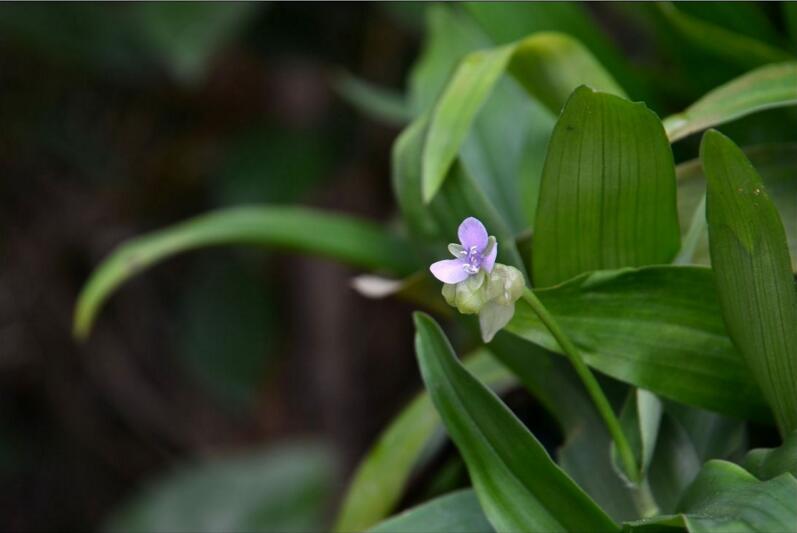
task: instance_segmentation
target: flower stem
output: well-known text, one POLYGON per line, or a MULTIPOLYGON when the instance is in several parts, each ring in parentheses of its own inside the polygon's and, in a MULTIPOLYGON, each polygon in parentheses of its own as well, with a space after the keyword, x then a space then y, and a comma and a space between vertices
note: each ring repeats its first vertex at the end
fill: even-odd
POLYGON ((522 297, 531 307, 561 347, 563 351, 570 361, 599 412, 614 442, 628 479, 636 479, 639 472, 636 460, 625 435, 611 405, 593 374, 584 362, 579 350, 561 330, 555 320, 532 291, 526 286, 522 297))

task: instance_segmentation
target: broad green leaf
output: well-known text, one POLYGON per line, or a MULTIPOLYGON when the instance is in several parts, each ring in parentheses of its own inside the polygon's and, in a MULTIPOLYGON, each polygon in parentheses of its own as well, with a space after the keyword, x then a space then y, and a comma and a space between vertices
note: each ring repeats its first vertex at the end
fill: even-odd
POLYGON ((681 503, 681 510, 684 515, 687 528, 691 533, 704 533, 724 531, 769 533, 774 531, 787 532, 797 532, 797 480, 790 474, 785 474, 767 481, 760 481, 744 469, 732 463, 712 459, 705 465, 695 481, 686 492, 681 503))
MULTIPOLYGON (((518 377, 528 390, 556 420, 564 436, 564 442, 555 455, 558 463, 614 520, 628 520, 638 516, 628 485, 622 481, 613 468, 609 452, 611 440, 601 417, 569 362, 546 350, 507 333, 500 332, 490 344, 490 351, 518 377)), ((603 384, 607 394, 616 392, 623 393, 625 389, 616 382, 603 384)), ((612 394, 620 399, 621 394, 612 394)))
POLYGON ((729 334, 740 351, 773 411, 781 433, 785 435, 797 429, 797 297, 783 224, 760 177, 739 148, 719 132, 712 130, 704 135, 701 145, 701 159, 708 184, 707 201, 707 216, 712 264, 715 273, 721 310, 729 334))
POLYGON ((368 116, 386 124, 395 125, 403 125, 411 120, 411 112, 403 95, 390 89, 377 86, 344 71, 336 79, 333 87, 343 98, 368 116))
POLYGON ((438 256, 446 243, 455 240, 458 225, 468 216, 477 216, 497 238, 503 261, 525 271, 525 267, 515 244, 515 235, 511 232, 507 221, 488 199, 474 179, 469 175, 462 164, 456 164, 449 171, 450 176, 441 192, 428 207, 421 200, 421 158, 426 122, 422 117, 406 128, 394 145, 392 177, 395 196, 411 234, 427 246, 426 257, 431 260, 438 256))
MULTIPOLYGON (((599 371, 627 383, 679 402, 743 418, 768 419, 768 410, 760 391, 728 337, 722 320, 712 272, 706 268, 662 266, 585 274, 556 287, 536 291, 538 297, 581 351, 587 364, 599 371)), ((505 329, 510 332, 558 353, 562 350, 529 306, 519 300, 514 318, 505 329)))
MULTIPOLYGON (((335 531, 362 531, 371 527, 382 519, 388 516, 400 499, 408 481, 422 454, 441 425, 441 421, 428 395, 424 392, 417 396, 393 421, 382 433, 360 464, 349 486, 344 502, 336 520, 335 531)), ((498 390, 504 389, 516 382, 511 374, 485 350, 480 350, 465 359, 465 367, 483 382, 498 390)))
POLYGON ((184 466, 154 482, 113 514, 104 529, 114 532, 163 532, 186 531, 207 532, 230 531, 313 531, 322 529, 325 509, 333 495, 335 472, 333 456, 327 447, 312 442, 279 446, 259 453, 251 453, 184 466))
POLYGON ((663 123, 671 143, 693 133, 737 119, 752 113, 766 109, 797 104, 797 62, 788 62, 763 66, 725 84, 708 93, 684 111, 666 118, 663 123))
POLYGON ((481 509, 476 495, 472 489, 467 489, 445 495, 403 512, 381 523, 368 531, 375 533, 487 533, 494 531, 481 509))
MULTIPOLYGON (((793 271, 797 271, 797 144, 768 144, 743 148, 745 155, 751 162, 763 179, 765 187, 780 213, 788 239, 793 271)), ((706 188, 702 167, 699 158, 679 165, 676 169, 678 180, 678 199, 679 217, 681 221, 684 249, 689 239, 688 234, 696 222, 699 234, 690 258, 690 263, 709 265, 708 233, 704 210, 699 206, 704 200, 706 188)))
POLYGON ((797 477, 797 431, 786 436, 783 443, 780 447, 772 449, 755 449, 748 452, 742 464, 743 467, 752 473, 761 480, 766 480, 774 478, 783 473, 788 472, 797 477))
MULTIPOLYGON (((623 430, 634 453, 639 470, 634 478, 627 481, 633 484, 637 484, 644 480, 652 459, 656 444, 663 410, 661 401, 653 394, 642 389, 631 389, 620 415, 620 420, 623 430)), ((613 464, 617 473, 625 477, 615 444, 612 442, 611 451, 613 464)))
POLYGON ((516 43, 492 49, 474 52, 462 60, 432 111, 430 126, 424 149, 422 186, 424 202, 429 202, 440 188, 452 163, 456 158, 471 129, 471 124, 503 74, 507 69, 532 96, 547 106, 552 113, 558 113, 562 105, 574 88, 585 83, 604 91, 622 95, 623 91, 603 68, 580 43, 563 34, 539 33, 516 43))
POLYGON ((544 168, 536 217, 532 266, 534 284, 539 287, 553 286, 586 271, 671 262, 679 247, 679 231, 676 203, 676 183, 672 154, 663 129, 657 117, 641 103, 631 103, 617 96, 580 87, 570 97, 552 135, 544 168))
POLYGON ((416 349, 424 381, 449 433, 463 456, 480 502, 489 520, 498 531, 617 531, 617 526, 549 457, 542 446, 505 405, 460 364, 440 327, 427 315, 415 313, 416 349))
POLYGON ((412 272, 418 266, 414 255, 406 242, 399 239, 374 223, 348 216, 321 212, 306 208, 268 206, 231 208, 199 216, 168 228, 135 238, 121 245, 98 266, 84 287, 78 299, 74 320, 74 334, 80 338, 86 337, 101 306, 114 290, 130 278, 158 262, 179 253, 203 247, 223 245, 246 245, 278 247, 334 258, 353 265, 404 274, 412 272))
POLYGON ((761 41, 740 33, 732 31, 688 14, 671 2, 658 2, 657 5, 664 17, 675 30, 685 39, 695 46, 727 62, 746 68, 751 68, 770 63, 789 60, 794 58, 785 51, 761 41))

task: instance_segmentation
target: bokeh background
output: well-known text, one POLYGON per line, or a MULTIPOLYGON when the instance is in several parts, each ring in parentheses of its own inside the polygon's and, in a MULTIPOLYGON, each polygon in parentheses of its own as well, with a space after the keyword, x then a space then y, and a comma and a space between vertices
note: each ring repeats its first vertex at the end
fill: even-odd
MULTIPOLYGON (((12 531, 98 530, 115 525, 148 524, 153 514, 165 528, 189 514, 206 527, 225 523, 223 514, 259 500, 257 522, 279 530, 320 527, 329 521, 354 466, 380 429, 420 387, 413 351, 410 304, 365 299, 351 289, 352 270, 334 263, 265 250, 225 248, 191 253, 171 260, 124 285, 103 311, 90 339, 80 344, 71 337, 72 312, 77 294, 94 267, 121 241, 219 207, 249 203, 303 203, 390 223, 396 213, 390 189, 390 148, 403 119, 400 97, 424 41, 426 4, 203 3, 55 4, 0 4, 0 529, 12 531), (382 100, 369 104, 358 79, 380 87, 382 100), (207 503, 226 496, 228 507, 207 503), (379 120, 361 111, 379 109, 379 120), (218 492, 232 480, 236 490, 218 492)), ((661 37, 638 23, 634 9, 591 3, 583 9, 634 68, 658 112, 678 110, 710 88, 750 68, 707 59, 699 77, 679 78, 679 67, 696 60, 694 51, 676 48, 661 56, 661 37)), ((765 114, 734 126, 749 140, 794 139, 795 131, 759 132, 755 124, 772 124, 765 114)), ((725 21, 741 33, 758 31, 742 11, 726 10, 725 21)), ((778 5, 760 8, 773 25, 783 25, 778 5)), ((695 151, 687 141, 676 150, 695 151)), ((689 7, 696 17, 706 7, 689 7)))

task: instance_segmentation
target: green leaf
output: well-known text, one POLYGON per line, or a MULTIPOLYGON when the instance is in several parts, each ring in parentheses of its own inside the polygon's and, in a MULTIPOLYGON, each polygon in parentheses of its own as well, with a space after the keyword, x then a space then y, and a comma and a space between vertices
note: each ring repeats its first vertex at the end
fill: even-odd
MULTIPOLYGON (((362 531, 369 528, 388 515, 399 501, 412 473, 425 449, 429 447, 433 436, 441 427, 441 421, 428 395, 425 391, 419 395, 400 413, 382 433, 360 464, 350 484, 343 504, 336 521, 335 531, 362 531)), ((489 352, 482 349, 465 358, 465 366, 484 383, 499 391, 509 387, 515 381, 511 374, 493 358, 489 352)))
POLYGON ((427 315, 416 313, 414 317, 416 326, 416 348, 423 378, 435 405, 466 463, 477 494, 487 517, 498 531, 617 531, 617 526, 549 457, 542 446, 504 404, 461 365, 439 326, 427 315))
POLYGON ((714 89, 682 112, 668 117, 664 121, 664 126, 671 143, 696 132, 731 121, 761 110, 797 104, 797 62, 788 62, 763 66, 714 89))
POLYGON ((470 131, 472 122, 507 68, 530 94, 548 107, 552 113, 557 113, 572 90, 580 84, 587 83, 598 89, 622 95, 623 91, 581 44, 566 35, 553 33, 541 33, 513 44, 473 53, 463 59, 432 111, 430 126, 424 149, 422 186, 424 202, 428 203, 440 188, 452 163, 456 158, 470 131))
POLYGON ((772 449, 755 449, 750 451, 746 456, 742 465, 746 469, 762 480, 768 480, 787 472, 797 477, 797 430, 786 436, 783 443, 780 447, 772 449))
POLYGON ((797 525, 797 480, 788 473, 764 482, 758 480, 751 474, 735 464, 723 461, 714 460, 708 462, 685 494, 681 504, 688 530, 692 533, 703 533, 724 531, 769 533, 775 531, 794 532, 797 525))
MULTIPOLYGON (((639 470, 635 478, 627 481, 633 484, 641 482, 645 477, 653 456, 659 431, 662 414, 662 403, 653 393, 640 389, 632 389, 621 412, 620 419, 624 432, 634 453, 639 470)), ((611 447, 612 461, 616 472, 621 476, 626 477, 615 445, 613 442, 611 447)))
POLYGON ((751 68, 770 63, 794 59, 791 55, 780 49, 753 38, 724 28, 690 15, 680 9, 673 2, 657 2, 657 6, 667 22, 685 39, 693 45, 710 54, 727 62, 746 68, 751 68))
POLYGON ((324 511, 333 495, 335 474, 333 457, 329 449, 318 444, 305 443, 280 446, 263 452, 253 453, 184 466, 154 482, 112 515, 105 529, 114 532, 138 532, 143 531, 162 532, 185 531, 209 532, 226 531, 305 531, 320 530, 323 526, 324 511))
POLYGON ((472 489, 467 489, 445 495, 408 510, 381 523, 368 531, 374 533, 485 533, 494 531, 481 509, 476 495, 472 489))
POLYGON ((719 132, 712 130, 704 135, 701 145, 701 158, 708 183, 707 202, 707 216, 711 256, 717 284, 720 304, 729 335, 739 349, 773 411, 781 433, 785 435, 797 429, 797 297, 783 224, 758 174, 739 148, 719 132))
POLYGON ((553 286, 586 271, 671 262, 679 247, 679 231, 676 203, 676 185, 672 154, 663 129, 657 117, 641 103, 632 103, 616 96, 579 87, 569 99, 552 134, 544 169, 536 218, 532 262, 533 280, 537 287, 553 286))
POLYGON ((97 267, 79 295, 74 318, 74 333, 79 338, 86 337, 102 304, 126 280, 162 260, 182 252, 204 247, 223 245, 248 245, 278 247, 334 258, 353 265, 373 269, 382 269, 401 274, 411 273, 417 266, 414 255, 407 244, 374 223, 342 215, 325 213, 305 208, 264 206, 225 209, 193 218, 168 228, 135 238, 121 245, 97 267))
POLYGON ((410 121, 411 113, 408 105, 403 95, 393 90, 377 86, 346 72, 341 72, 334 81, 333 87, 339 95, 365 114, 381 122, 391 125, 403 125, 410 121))
MULTIPOLYGON (((706 268, 662 266, 585 274, 556 287, 534 291, 583 354, 586 363, 597 370, 622 381, 673 400, 738 417, 767 420, 769 414, 761 393, 727 335, 722 321, 712 272, 706 268)), ((506 329, 510 332, 558 353, 562 350, 530 307, 520 300, 516 305, 515 316, 506 329)))
MULTIPOLYGON (((793 272, 797 270, 797 144, 767 144, 743 148, 745 155, 752 163, 763 179, 764 185, 782 218, 789 243, 793 272)), ((710 265, 708 234, 704 210, 700 208, 700 203, 704 201, 706 186, 702 167, 699 158, 679 165, 676 169, 678 180, 678 201, 679 215, 682 225, 682 235, 686 235, 694 223, 698 223, 698 238, 688 263, 710 265)), ((684 236, 684 249, 689 239, 684 236)))

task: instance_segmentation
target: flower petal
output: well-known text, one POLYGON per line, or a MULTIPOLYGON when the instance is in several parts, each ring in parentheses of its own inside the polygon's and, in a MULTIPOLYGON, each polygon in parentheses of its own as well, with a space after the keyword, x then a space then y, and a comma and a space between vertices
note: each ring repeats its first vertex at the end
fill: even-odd
POLYGON ((488 234, 483 224, 477 219, 473 217, 467 217, 460 225, 458 229, 458 236, 462 245, 467 249, 473 246, 480 252, 486 247, 488 240, 488 234))
POLYGON ((463 268, 464 265, 462 261, 458 259, 452 259, 450 260, 443 260, 433 263, 430 267, 431 273, 439 280, 445 283, 453 284, 458 283, 467 279, 469 274, 463 268))
POLYGON ((498 247, 497 242, 495 242, 486 256, 482 260, 481 264, 481 268, 488 273, 492 272, 497 256, 497 251, 498 247))

